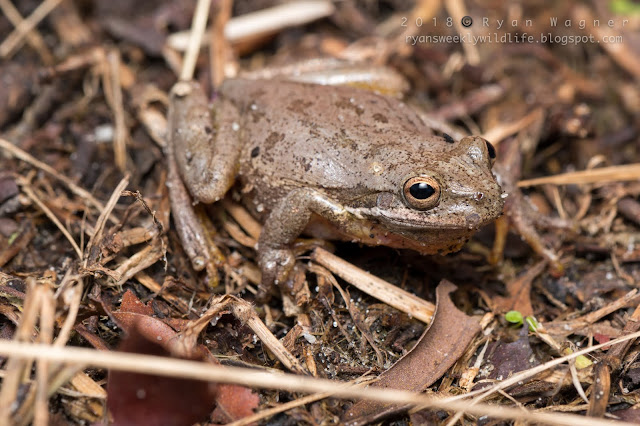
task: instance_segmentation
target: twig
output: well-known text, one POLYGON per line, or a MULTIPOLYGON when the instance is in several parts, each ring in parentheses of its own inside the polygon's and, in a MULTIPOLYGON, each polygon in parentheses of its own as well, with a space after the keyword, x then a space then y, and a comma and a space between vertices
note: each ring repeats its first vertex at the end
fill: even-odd
MULTIPOLYGON (((276 32, 287 27, 302 25, 330 15, 334 12, 335 8, 330 1, 322 0, 289 2, 281 5, 233 18, 229 21, 224 30, 225 38, 231 43, 237 43, 263 34, 276 32)), ((183 32, 175 33, 168 37, 167 44, 178 51, 184 51, 189 48, 190 41, 190 34, 188 30, 183 32)))
POLYGON ((496 145, 509 136, 518 132, 534 123, 538 120, 542 119, 543 115, 542 109, 536 109, 520 119, 514 122, 508 123, 495 127, 490 130, 483 133, 482 137, 487 140, 496 145))
POLYGON ((122 174, 126 172, 126 143, 128 138, 125 120, 120 75, 120 53, 115 49, 110 49, 106 56, 106 66, 103 73, 103 82, 105 97, 112 111, 114 118, 115 133, 113 140, 113 144, 115 164, 122 174))
POLYGON ((223 199, 222 204, 225 209, 231 216, 254 240, 258 240, 261 232, 261 225, 241 206, 227 199, 223 199))
POLYGON ((25 36, 37 26, 41 20, 45 18, 62 0, 44 0, 33 12, 28 18, 24 20, 5 39, 0 45, 0 57, 6 58, 14 53, 15 51, 20 45, 25 36))
MULTIPOLYGON (((26 371, 30 371, 33 357, 25 357, 21 358, 13 357, 5 363, 6 376, 3 379, 0 391, 0 424, 12 424, 11 419, 11 407, 13 403, 17 400, 18 389, 24 378, 26 371)), ((27 295, 24 302, 21 319, 14 334, 13 344, 20 344, 17 342, 30 340, 33 332, 35 328, 41 303, 41 299, 43 287, 37 285, 34 277, 28 277, 26 281, 28 286, 27 295)), ((47 347, 51 347, 48 345, 41 345, 47 347)))
MULTIPOLYGON (((40 34, 36 31, 29 31, 26 35, 27 42, 33 47, 40 56, 42 61, 46 65, 51 65, 54 61, 53 57, 40 34)), ((0 0, 0 8, 10 22, 17 28, 24 20, 20 13, 9 0, 0 0)))
POLYGON ((35 193, 31 187, 31 183, 23 178, 19 178, 18 182, 21 186, 23 191, 44 213, 58 228, 69 242, 80 259, 82 259, 82 251, 69 232, 50 209, 45 205, 35 193))
POLYGON ((92 248, 97 242, 101 240, 107 218, 111 213, 121 196, 122 191, 125 189, 129 182, 129 176, 127 175, 121 179, 121 180, 114 190, 105 207, 101 211, 101 213, 96 222, 93 233, 86 247, 87 257, 84 262, 84 266, 87 267, 87 262, 92 248))
MULTIPOLYGON (((55 369, 55 364, 51 365, 49 361, 45 360, 38 360, 36 366, 36 389, 35 393, 33 426, 46 426, 48 423, 48 416, 49 412, 48 405, 48 385, 50 370, 55 369)), ((50 284, 46 283, 42 287, 40 313, 38 341, 45 344, 51 345, 53 338, 55 315, 55 302, 50 284)), ((25 418, 18 422, 25 424, 29 421, 25 418)))
POLYGON ((66 317, 54 342, 54 346, 62 347, 66 344, 71 334, 80 306, 83 290, 83 278, 78 275, 72 277, 68 271, 62 282, 58 290, 62 289, 61 294, 56 293, 55 297, 62 296, 64 305, 68 307, 68 311, 66 317), (66 287, 66 283, 75 281, 75 285, 66 287))
MULTIPOLYGON (((449 15, 453 17, 453 22, 458 33, 469 32, 469 29, 464 27, 461 21, 464 16, 468 14, 463 0, 450 0, 444 2, 445 7, 449 15)), ((465 54, 468 63, 473 66, 480 64, 480 58, 477 46, 470 42, 464 42, 462 44, 465 54)))
POLYGON ((122 285, 136 274, 141 271, 152 265, 165 256, 166 252, 165 245, 161 240, 156 239, 135 254, 125 259, 113 272, 116 279, 116 285, 122 285))
POLYGON ((225 66, 227 62, 227 57, 230 50, 229 42, 224 36, 224 29, 231 16, 232 10, 232 0, 220 0, 213 20, 211 32, 209 32, 210 44, 210 53, 209 57, 210 69, 210 76, 212 87, 216 89, 221 85, 225 78, 225 66))
POLYGON ((634 181, 640 179, 640 163, 633 163, 635 164, 622 165, 565 173, 556 175, 518 181, 518 187, 526 187, 547 184, 560 185, 601 183, 625 181, 634 181))
POLYGON ((188 44, 180 76, 180 80, 188 81, 193 78, 198 55, 202 42, 203 34, 205 30, 211 2, 211 0, 198 0, 195 12, 194 13, 190 35, 188 44))

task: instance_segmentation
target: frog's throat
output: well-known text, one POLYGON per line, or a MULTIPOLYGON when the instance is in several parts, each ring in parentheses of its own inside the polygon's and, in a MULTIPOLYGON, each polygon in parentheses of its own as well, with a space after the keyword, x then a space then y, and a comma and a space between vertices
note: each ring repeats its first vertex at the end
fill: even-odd
POLYGON ((464 222, 454 223, 456 222, 447 223, 439 219, 442 218, 435 217, 431 220, 413 220, 387 215, 383 209, 378 207, 368 208, 350 208, 348 207, 344 209, 358 219, 376 222, 382 222, 393 228, 401 230, 422 230, 426 231, 431 230, 435 231, 442 230, 476 230, 491 222, 496 218, 490 217, 483 221, 478 214, 470 214, 465 217, 464 222))

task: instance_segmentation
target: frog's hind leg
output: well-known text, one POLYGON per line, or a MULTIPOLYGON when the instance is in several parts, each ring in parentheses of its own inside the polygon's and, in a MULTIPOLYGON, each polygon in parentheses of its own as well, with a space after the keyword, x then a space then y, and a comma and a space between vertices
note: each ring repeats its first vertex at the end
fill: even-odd
MULTIPOLYGON (((194 198, 203 202, 213 202, 223 197, 233 181, 239 154, 239 145, 228 139, 223 126, 216 126, 210 112, 206 96, 196 82, 178 82, 171 91, 168 118, 168 127, 166 152, 168 167, 167 183, 171 205, 172 216, 184 249, 196 271, 206 268, 211 279, 216 278, 215 265, 222 255, 208 242, 205 231, 194 211, 191 198, 187 192, 187 187, 194 198)), ((235 107, 229 105, 229 112, 221 115, 233 123, 235 107)))
POLYGON ((241 147, 238 142, 239 115, 235 105, 223 98, 217 98, 211 108, 204 92, 197 82, 179 82, 171 89, 168 119, 169 123, 168 142, 173 152, 182 179, 195 199, 205 203, 210 203, 220 200, 232 185, 237 172, 241 147))

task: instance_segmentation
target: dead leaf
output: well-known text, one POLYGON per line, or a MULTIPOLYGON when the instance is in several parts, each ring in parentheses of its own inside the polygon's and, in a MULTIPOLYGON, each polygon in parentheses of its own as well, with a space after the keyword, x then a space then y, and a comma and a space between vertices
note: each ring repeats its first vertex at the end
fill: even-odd
MULTIPOLYGON (((123 296, 120 310, 110 312, 111 316, 118 325, 129 334, 134 334, 144 341, 152 342, 154 346, 161 347, 164 355, 169 354, 173 356, 177 353, 184 354, 184 345, 177 345, 178 334, 175 330, 174 323, 188 323, 184 320, 167 318, 161 320, 152 316, 155 312, 151 301, 144 305, 133 292, 127 291, 123 296)), ((254 409, 258 407, 259 397, 250 389, 242 386, 232 385, 217 385, 216 397, 215 401, 217 405, 212 415, 213 421, 224 423, 239 420, 246 416, 254 414, 254 409)), ((205 346, 197 345, 186 352, 193 357, 211 362, 217 362, 205 346)), ((169 387, 167 391, 172 391, 169 387)))
MULTIPOLYGON (((217 385, 202 381, 182 379, 129 372, 111 371, 109 375, 107 387, 107 406, 113 418, 113 425, 119 426, 136 425, 161 426, 186 425, 205 420, 208 414, 214 408, 217 391, 217 385)), ((120 351, 162 356, 168 355, 164 348, 148 338, 134 325, 120 347, 120 351)))
MULTIPOLYGON (((390 368, 381 374, 378 381, 370 385, 375 387, 390 388, 419 392, 424 390, 430 386, 444 374, 459 358, 464 352, 474 337, 480 330, 479 322, 474 318, 467 316, 456 308, 448 295, 458 287, 444 279, 436 289, 437 303, 433 322, 421 337, 415 347, 400 359, 390 368)), ((355 426, 377 421, 384 417, 406 410, 408 406, 392 405, 369 401, 358 401, 345 414, 342 419, 348 425, 355 426)))
POLYGON ((220 384, 218 387, 218 395, 217 399, 218 405, 212 414, 210 421, 223 424, 238 420, 254 414, 254 410, 257 409, 260 401, 259 395, 255 393, 250 389, 242 386, 226 384, 220 384))
POLYGON ((122 297, 122 301, 120 307, 120 311, 123 312, 136 313, 146 315, 153 315, 154 311, 150 304, 145 305, 139 300, 131 290, 127 290, 122 297))
POLYGON ((506 286, 508 297, 494 296, 492 299, 493 303, 491 307, 494 314, 501 314, 513 310, 519 311, 524 316, 528 316, 533 315, 533 309, 530 298, 531 286, 533 281, 546 267, 547 261, 541 261, 526 271, 526 272, 510 282, 506 286))
POLYGON ((490 371, 487 378, 497 380, 504 380, 516 373, 540 365, 533 352, 529 340, 527 327, 522 327, 520 338, 514 342, 508 342, 500 341, 489 344, 484 365, 480 371, 490 371))

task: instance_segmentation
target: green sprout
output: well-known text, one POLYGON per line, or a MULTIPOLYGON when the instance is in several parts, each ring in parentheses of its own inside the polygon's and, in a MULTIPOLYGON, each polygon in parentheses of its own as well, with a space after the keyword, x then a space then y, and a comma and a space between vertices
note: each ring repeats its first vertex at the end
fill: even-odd
POLYGON ((522 314, 518 311, 513 310, 506 313, 505 316, 506 321, 510 323, 518 326, 522 326, 526 322, 528 327, 531 332, 535 332, 541 326, 536 319, 532 316, 528 316, 523 318, 522 314))
MULTIPOLYGON (((591 360, 583 355, 580 355, 575 358, 575 367, 579 370, 590 366, 594 363, 591 360)), ((568 355, 573 353, 572 349, 567 347, 563 351, 563 355, 568 355)))
POLYGON ((513 310, 506 313, 505 316, 506 321, 513 324, 521 326, 523 323, 523 319, 522 314, 518 311, 513 310))
POLYGON ((527 324, 531 332, 536 332, 537 330, 540 326, 539 322, 537 321, 535 317, 531 316, 527 316, 525 319, 525 321, 527 324))

